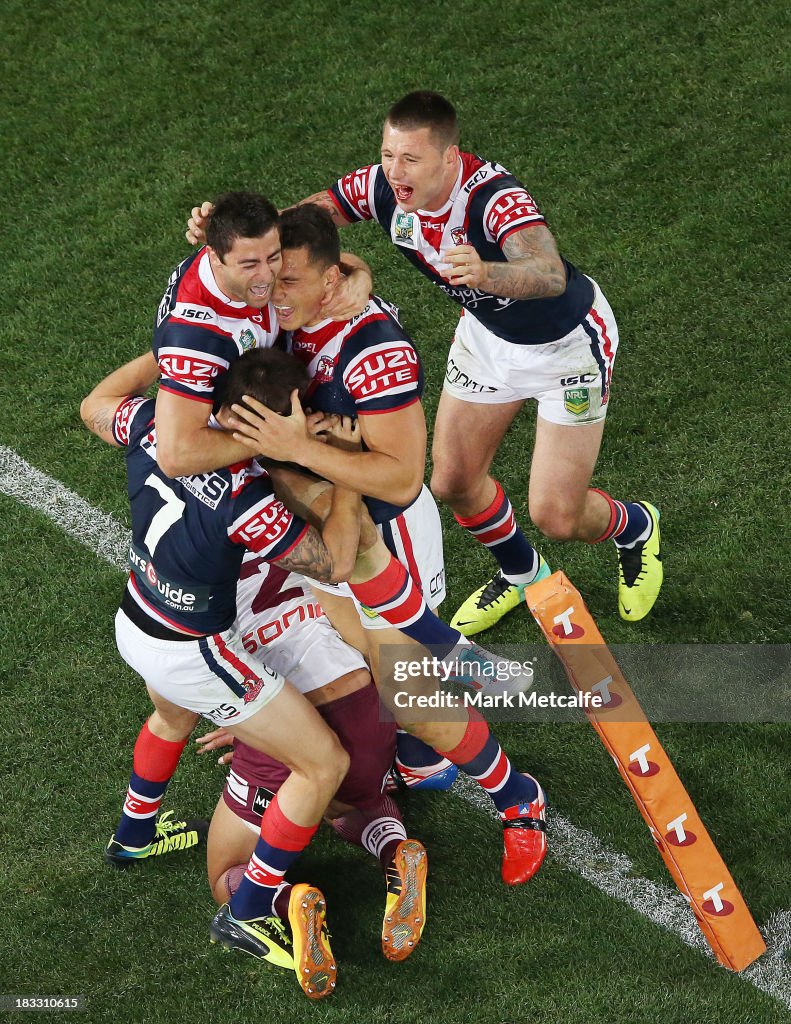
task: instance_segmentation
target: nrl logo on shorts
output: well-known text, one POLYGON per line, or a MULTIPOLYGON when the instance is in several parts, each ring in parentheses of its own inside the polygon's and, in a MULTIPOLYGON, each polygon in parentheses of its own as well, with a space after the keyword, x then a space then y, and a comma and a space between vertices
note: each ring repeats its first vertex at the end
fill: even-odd
POLYGON ((256 347, 256 338, 253 332, 249 329, 245 329, 241 333, 238 339, 238 343, 243 353, 251 349, 256 347))
POLYGON ((397 244, 415 246, 414 229, 414 214, 397 213, 393 230, 393 241, 397 244))
POLYGON ((467 244, 467 238, 466 231, 461 227, 456 227, 451 229, 451 236, 455 245, 463 245, 467 244))
POLYGON ((588 388, 575 388, 573 389, 566 389, 564 393, 564 405, 566 410, 573 415, 579 416, 587 413, 590 409, 590 397, 588 388))

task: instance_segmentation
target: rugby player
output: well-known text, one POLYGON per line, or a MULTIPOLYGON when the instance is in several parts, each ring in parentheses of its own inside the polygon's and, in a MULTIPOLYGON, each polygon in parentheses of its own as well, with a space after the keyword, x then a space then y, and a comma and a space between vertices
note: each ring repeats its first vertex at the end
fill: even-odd
MULTIPOLYGON (((485 684, 487 663, 497 659, 469 643, 433 615, 406 569, 390 552, 368 516, 363 516, 360 549, 351 582, 352 596, 367 613, 354 619, 358 628, 361 620, 365 628, 347 636, 348 616, 333 617, 335 607, 330 601, 328 615, 342 637, 364 652, 381 695, 400 725, 470 776, 488 793, 499 813, 504 831, 503 880, 509 885, 523 884, 539 870, 546 853, 544 792, 532 775, 516 773, 500 746, 479 714, 465 705, 454 712, 444 708, 442 720, 416 720, 393 705, 394 689, 390 662, 382 671, 380 653, 398 647, 402 656, 420 661, 428 644, 435 655, 439 649, 447 662, 468 664, 468 655, 478 668, 485 684)), ((245 421, 249 436, 236 432, 254 451, 262 446, 255 431, 265 429, 274 420, 275 412, 246 394, 245 406, 231 405, 235 417, 227 421, 232 428, 245 421)), ((312 483, 299 473, 286 474, 287 504, 296 509, 317 498, 317 489, 331 487, 326 481, 312 483)), ((415 684, 404 684, 416 699, 436 694, 421 675, 415 684)), ((259 368, 265 371, 278 352, 257 352, 259 368)), ((299 418, 297 393, 292 394, 292 416, 299 418)), ((457 679, 470 683, 463 666, 457 679)), ((278 473, 281 484, 284 474, 278 473)))
MULTIPOLYGON (((210 422, 215 382, 242 353, 251 349, 272 346, 280 330, 270 300, 281 260, 278 210, 262 195, 234 191, 218 197, 207 233, 207 245, 183 261, 172 273, 157 312, 152 344, 162 375, 156 409, 159 467, 170 477, 207 472, 249 458, 249 450, 241 448, 228 433, 210 429, 210 422)), ((372 282, 366 264, 350 254, 343 254, 344 271, 327 314, 347 316, 364 308, 372 282)))
MULTIPOLYGON (((348 768, 348 757, 310 705, 277 673, 251 662, 232 627, 235 609, 233 592, 244 546, 295 571, 326 580, 339 579, 359 538, 358 498, 336 486, 321 534, 288 511, 274 495, 268 476, 251 461, 212 473, 169 481, 157 464, 153 400, 140 396, 156 378, 158 368, 149 354, 112 373, 82 402, 81 414, 87 426, 110 444, 126 447, 133 526, 130 581, 116 620, 119 652, 146 680, 156 711, 139 736, 125 811, 106 851, 111 859, 137 860, 150 856, 157 810, 197 713, 232 730, 233 734, 288 765, 292 773, 262 818, 261 833, 238 890, 212 921, 212 938, 263 959, 275 958, 284 941, 273 903, 287 868, 310 840, 326 804, 348 768), (264 703, 272 706, 266 715, 255 715, 264 703)), ((465 713, 462 722, 422 724, 416 731, 479 782, 499 808, 505 831, 503 878, 515 885, 534 875, 545 855, 542 793, 532 777, 517 774, 482 720, 465 713)), ((302 884, 291 891, 288 914, 294 948, 293 959, 300 985, 311 998, 321 998, 334 988, 335 966, 324 926, 325 903, 319 890, 302 884), (306 971, 307 949, 323 951, 306 971)), ((383 593, 392 601, 386 570, 395 563, 403 571, 406 593, 415 587, 373 530, 378 544, 366 552, 358 576, 364 588, 358 596, 375 608, 383 593)), ((250 361, 268 354, 258 351, 236 362, 222 380, 228 406, 254 390, 259 375, 247 373, 250 361)), ((263 380, 257 393, 277 409, 281 396, 269 396, 263 380)))
MULTIPOLYGON (((139 734, 124 812, 105 853, 112 862, 136 861, 151 855, 157 811, 198 714, 289 766, 290 773, 262 817, 259 836, 237 890, 212 920, 212 939, 267 960, 283 952, 285 941, 272 904, 288 867, 312 839, 328 803, 349 768, 349 756, 309 702, 278 673, 249 657, 233 624, 236 616, 235 592, 244 548, 287 569, 334 581, 349 574, 354 563, 359 537, 359 495, 340 487, 332 491, 329 514, 319 530, 296 517, 275 496, 269 476, 250 460, 216 472, 170 480, 158 466, 154 400, 141 397, 158 375, 157 363, 148 353, 107 376, 82 403, 81 414, 86 426, 108 443, 127 449, 127 476, 133 528, 129 579, 116 620, 116 639, 122 658, 144 678, 156 710, 139 734)), ((287 908, 295 970, 301 986, 310 998, 322 998, 334 989, 336 969, 326 933, 324 898, 317 888, 303 884, 292 888, 287 908)), ((231 400, 237 376, 249 387, 239 360, 222 381, 231 400)), ((279 398, 262 388, 257 393, 275 404, 279 398)))
MULTIPOLYGON (((350 767, 326 814, 338 835, 367 849, 380 862, 387 885, 381 944, 385 957, 402 961, 416 949, 425 925, 427 857, 423 845, 406 834, 398 806, 382 791, 395 753, 395 723, 381 706, 363 656, 340 639, 302 577, 287 572, 250 553, 244 557, 237 592, 237 622, 245 650, 288 679, 312 703, 339 738, 350 759, 350 767)), ((242 878, 260 827, 260 817, 288 775, 286 766, 236 740, 233 754, 222 755, 221 763, 234 762, 212 820, 207 847, 208 876, 216 901, 221 904, 229 900, 242 878)), ((197 739, 203 753, 226 744, 230 738, 226 730, 217 730, 197 739)), ((287 917, 288 888, 274 900, 281 917, 287 917)))
MULTIPOLYGON (((271 300, 281 326, 287 333, 287 348, 307 369, 311 378, 305 400, 314 412, 359 417, 363 449, 359 453, 326 446, 309 430, 299 409, 289 417, 274 417, 256 424, 258 441, 271 458, 297 463, 329 480, 359 491, 390 552, 404 565, 425 596, 428 607, 436 611, 446 595, 441 522, 434 498, 423 483, 426 455, 426 425, 422 406, 423 374, 419 356, 398 319, 398 310, 373 294, 362 312, 348 320, 329 319, 324 310, 337 304, 335 293, 343 281, 339 235, 327 212, 316 206, 307 205, 284 211, 280 224, 282 264, 271 300)), ((395 776, 411 788, 446 789, 457 775, 456 767, 414 738, 400 731, 395 776)), ((345 621, 344 636, 361 646, 359 626, 349 585, 320 585, 322 605, 331 609, 333 621, 345 621)), ((450 631, 442 638, 455 643, 463 638, 457 631, 450 631)), ((322 421, 313 416, 313 432, 321 429, 322 421)), ((362 611, 362 622, 374 628, 362 611)))
MULTIPOLYGON (((423 91, 409 93, 391 108, 385 120, 380 163, 359 168, 305 201, 323 204, 338 225, 376 219, 402 255, 463 309, 450 354, 434 430, 432 491, 452 507, 457 521, 492 552, 500 567, 493 577, 464 602, 450 621, 468 636, 489 628, 522 601, 525 587, 549 574, 548 567, 517 525, 509 498, 488 471, 502 438, 528 398, 539 403, 529 489, 529 513, 536 527, 555 540, 615 541, 619 565, 619 612, 624 619, 635 622, 647 615, 656 601, 663 578, 658 510, 646 501, 621 501, 590 485, 600 447, 618 341, 618 328, 609 305, 597 284, 561 256, 543 215, 523 185, 501 165, 459 150, 459 131, 454 107, 438 93, 423 91)), ((194 209, 186 237, 195 244, 200 238, 208 205, 194 209)))

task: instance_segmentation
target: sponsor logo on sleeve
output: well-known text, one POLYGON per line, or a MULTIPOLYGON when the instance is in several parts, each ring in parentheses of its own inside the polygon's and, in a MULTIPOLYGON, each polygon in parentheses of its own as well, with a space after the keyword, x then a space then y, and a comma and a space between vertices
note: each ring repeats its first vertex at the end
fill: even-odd
POLYGON ((344 381, 353 398, 358 401, 386 395, 394 395, 414 390, 419 378, 419 362, 415 350, 407 344, 390 343, 367 351, 349 364, 344 375, 344 381))
POLYGON ((250 545, 255 544, 255 549, 260 550, 274 545, 284 536, 291 524, 293 518, 291 512, 284 506, 282 502, 273 497, 265 506, 258 505, 232 527, 232 535, 239 538, 244 544, 250 545))
POLYGON ((116 436, 119 442, 124 445, 129 445, 129 431, 136 412, 146 399, 138 397, 125 401, 119 408, 116 414, 115 425, 115 430, 116 436))
POLYGON ((363 217, 367 217, 369 213, 368 194, 368 187, 371 168, 365 167, 344 176, 341 180, 340 189, 348 203, 363 217))
POLYGON ((491 204, 486 212, 486 228, 497 239, 508 227, 521 222, 528 223, 532 221, 544 219, 534 199, 523 188, 516 188, 499 195, 491 204))
POLYGON ((159 366, 163 377, 196 390, 212 390, 214 379, 222 372, 228 368, 228 362, 219 358, 215 359, 185 350, 163 349, 159 355, 159 366))

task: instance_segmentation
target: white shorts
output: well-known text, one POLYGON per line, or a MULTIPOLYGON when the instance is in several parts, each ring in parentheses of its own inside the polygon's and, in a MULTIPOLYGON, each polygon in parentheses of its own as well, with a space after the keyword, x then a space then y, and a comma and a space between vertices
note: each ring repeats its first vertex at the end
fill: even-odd
POLYGON ((277 695, 285 684, 284 676, 247 655, 235 626, 219 634, 193 640, 179 641, 154 638, 139 629, 120 608, 115 618, 117 647, 122 657, 144 680, 149 687, 173 704, 201 715, 217 726, 234 726, 250 718, 277 695))
POLYGON ((594 288, 593 306, 582 324, 557 341, 540 345, 516 345, 499 338, 471 315, 462 314, 448 358, 444 391, 461 401, 483 404, 498 404, 530 399, 538 401, 538 413, 544 420, 562 425, 580 425, 602 421, 606 415, 613 366, 619 341, 617 324, 610 306, 596 282, 592 281, 594 288))
MULTIPOLYGON (((405 567, 414 581, 418 583, 428 606, 433 609, 441 604, 446 594, 444 555, 441 522, 438 507, 428 488, 424 485, 417 499, 402 513, 394 519, 378 525, 378 529, 388 547, 405 567)), ((355 599, 347 583, 325 584, 310 580, 311 586, 316 590, 355 600, 363 627, 371 629, 391 628, 387 621, 365 609, 355 599)))
POLYGON ((304 583, 304 577, 291 574, 283 584, 281 594, 274 598, 272 604, 257 612, 252 610, 265 576, 259 573, 239 580, 237 587, 237 625, 244 648, 255 661, 259 660, 284 677, 304 695, 358 669, 368 669, 361 654, 342 640, 304 583))

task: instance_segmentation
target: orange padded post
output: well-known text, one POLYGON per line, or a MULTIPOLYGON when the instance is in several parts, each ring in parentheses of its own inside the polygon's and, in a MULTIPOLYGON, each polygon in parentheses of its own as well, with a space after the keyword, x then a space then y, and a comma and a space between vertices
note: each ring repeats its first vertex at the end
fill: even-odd
POLYGON ((651 833, 653 839, 678 888, 688 900, 703 933, 719 962, 736 972, 744 969, 767 949, 744 900, 669 759, 577 591, 564 574, 560 572, 528 588, 524 599, 563 666, 575 691, 601 695, 603 706, 586 708, 586 714, 613 759, 651 833))

